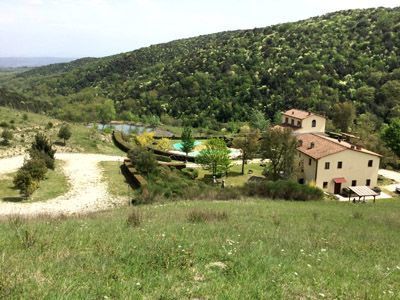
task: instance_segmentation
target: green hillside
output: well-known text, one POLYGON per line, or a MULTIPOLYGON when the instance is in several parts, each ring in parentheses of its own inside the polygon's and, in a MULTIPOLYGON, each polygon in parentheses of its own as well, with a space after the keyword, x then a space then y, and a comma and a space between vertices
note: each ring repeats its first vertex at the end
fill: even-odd
POLYGON ((350 100, 354 102, 358 115, 369 111, 385 121, 400 114, 400 8, 380 8, 376 9, 342 11, 302 21, 249 30, 216 33, 143 48, 135 51, 99 59, 87 58, 70 63, 38 68, 15 76, 4 84, 9 88, 40 101, 38 111, 48 111, 56 116, 64 118, 90 118, 89 109, 106 98, 113 98, 118 112, 130 111, 137 115, 168 115, 186 120, 194 126, 209 127, 216 122, 226 122, 232 120, 246 120, 252 108, 257 108, 272 118, 277 111, 290 107, 309 109, 331 116, 333 104, 350 100))

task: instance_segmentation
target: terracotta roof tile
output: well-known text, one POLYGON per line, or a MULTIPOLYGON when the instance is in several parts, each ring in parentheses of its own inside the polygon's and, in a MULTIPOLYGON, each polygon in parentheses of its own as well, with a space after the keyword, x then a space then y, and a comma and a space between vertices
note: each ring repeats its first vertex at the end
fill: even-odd
POLYGON ((340 142, 337 140, 323 135, 310 133, 302 134, 296 136, 298 140, 301 140, 301 146, 298 147, 297 150, 315 159, 319 159, 323 157, 338 153, 346 150, 350 150, 364 153, 376 156, 382 156, 378 154, 363 148, 356 148, 348 142, 342 141, 340 142))
POLYGON ((291 109, 283 113, 283 115, 288 116, 299 119, 306 119, 306 118, 314 115, 313 113, 296 109, 291 109))
POLYGON ((343 145, 337 144, 331 141, 330 141, 319 135, 306 133, 308 134, 301 134, 296 136, 299 141, 301 141, 301 146, 298 147, 297 150, 315 159, 319 159, 323 157, 347 150, 347 148, 343 145))

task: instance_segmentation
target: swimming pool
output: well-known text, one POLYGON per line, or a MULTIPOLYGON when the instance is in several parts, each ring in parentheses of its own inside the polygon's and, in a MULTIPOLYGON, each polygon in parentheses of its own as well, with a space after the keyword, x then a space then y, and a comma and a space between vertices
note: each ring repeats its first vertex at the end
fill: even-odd
MULTIPOLYGON (((182 143, 182 142, 178 143, 173 144, 173 147, 175 150, 182 151, 183 146, 182 143)), ((199 141, 195 141, 194 144, 195 147, 200 145, 203 143, 199 141)))

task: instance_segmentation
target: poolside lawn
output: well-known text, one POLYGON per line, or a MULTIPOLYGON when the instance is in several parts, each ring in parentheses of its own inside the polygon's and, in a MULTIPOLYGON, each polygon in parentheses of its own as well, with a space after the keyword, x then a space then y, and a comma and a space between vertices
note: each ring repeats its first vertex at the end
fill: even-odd
MULTIPOLYGON (((250 178, 253 176, 262 176, 262 173, 264 169, 259 163, 250 163, 245 165, 245 174, 243 175, 242 176, 241 171, 242 165, 235 165, 231 168, 229 174, 228 172, 228 177, 224 177, 225 182, 227 186, 240 186, 245 184, 248 180, 250 178)), ((204 175, 208 174, 212 174, 208 171, 203 169, 204 168, 199 168, 199 175, 198 179, 200 180, 204 179, 204 175)))

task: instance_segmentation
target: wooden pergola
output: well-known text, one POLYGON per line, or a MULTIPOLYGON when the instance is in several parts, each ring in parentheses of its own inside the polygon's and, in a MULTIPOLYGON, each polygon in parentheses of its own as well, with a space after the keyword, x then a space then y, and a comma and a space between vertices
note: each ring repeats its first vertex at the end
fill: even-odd
MULTIPOLYGON (((373 202, 375 203, 376 198, 379 194, 367 186, 352 186, 348 188, 359 197, 358 201, 360 202, 362 197, 364 202, 367 200, 365 198, 370 196, 373 197, 373 202)), ((349 203, 351 200, 351 193, 349 193, 349 203)))

